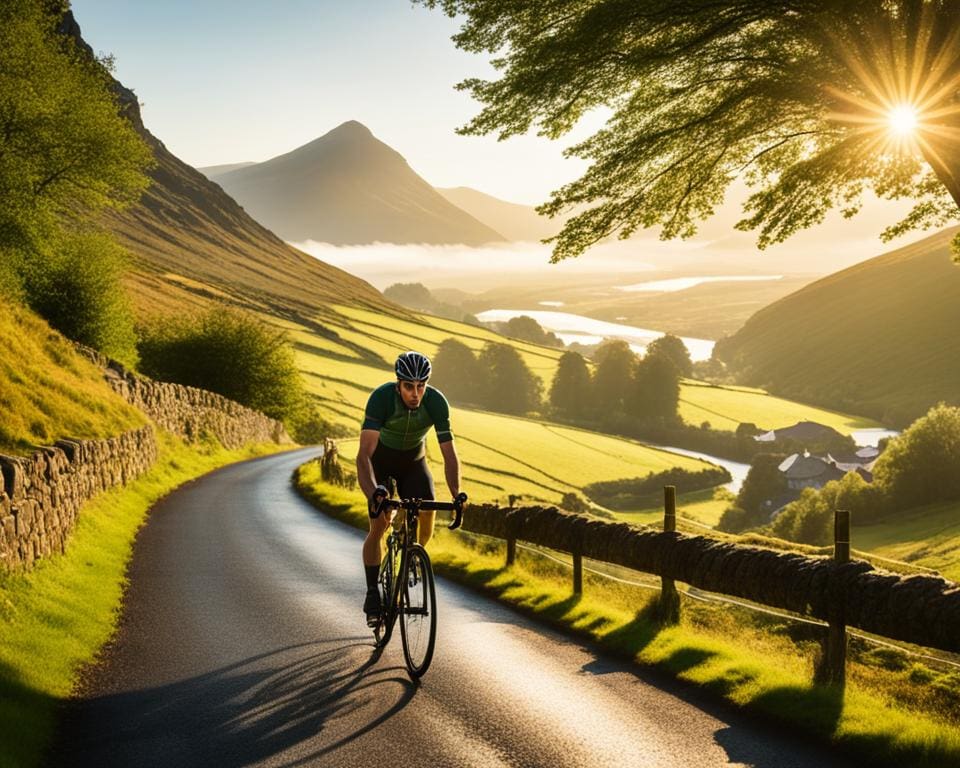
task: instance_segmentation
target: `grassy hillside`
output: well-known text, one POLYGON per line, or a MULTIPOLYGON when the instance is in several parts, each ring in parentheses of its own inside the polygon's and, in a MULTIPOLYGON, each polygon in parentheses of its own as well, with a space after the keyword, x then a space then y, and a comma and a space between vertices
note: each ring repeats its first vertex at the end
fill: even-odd
POLYGON ((922 507, 892 515, 882 522, 865 526, 855 526, 851 535, 853 546, 890 558, 937 570, 947 578, 960 582, 960 503, 951 502, 922 507))
POLYGON ((100 370, 76 352, 72 345, 29 310, 0 299, 0 346, 5 352, 0 358, 0 453, 27 454, 38 444, 48 444, 60 438, 105 438, 145 424, 146 418, 114 393, 106 383, 100 370))
POLYGON ((718 344, 716 353, 748 383, 766 387, 783 396, 867 414, 894 425, 904 426, 941 400, 954 404, 960 402, 960 309, 960 268, 952 263, 948 245, 957 229, 950 229, 822 279, 754 314, 738 333, 718 344))

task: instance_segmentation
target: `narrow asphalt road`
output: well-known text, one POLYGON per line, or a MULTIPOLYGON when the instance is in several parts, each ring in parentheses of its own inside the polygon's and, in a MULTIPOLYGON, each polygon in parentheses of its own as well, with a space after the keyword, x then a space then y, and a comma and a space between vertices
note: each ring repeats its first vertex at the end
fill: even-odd
POLYGON ((363 588, 359 533, 316 512, 292 492, 290 472, 316 451, 308 449, 228 467, 182 488, 157 505, 137 541, 120 633, 87 682, 85 696, 66 708, 49 765, 76 766, 366 766, 400 764, 423 766, 754 766, 764 768, 848 765, 828 753, 767 730, 679 685, 667 683, 537 625, 510 610, 442 579, 438 585, 440 624, 435 662, 419 686, 409 682, 398 638, 378 657, 360 611, 363 588))

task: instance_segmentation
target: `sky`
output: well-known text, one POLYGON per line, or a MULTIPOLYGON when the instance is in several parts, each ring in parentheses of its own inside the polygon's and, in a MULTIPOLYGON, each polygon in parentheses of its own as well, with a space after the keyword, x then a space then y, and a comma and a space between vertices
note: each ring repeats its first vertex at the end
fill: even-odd
MULTIPOLYGON (((453 86, 466 77, 493 77, 494 71, 485 57, 459 51, 449 38, 458 30, 458 21, 403 0, 276 0, 270 4, 208 0, 149 2, 138 0, 73 0, 72 7, 85 39, 96 52, 115 56, 115 76, 139 96, 146 126, 179 158, 196 167, 246 161, 260 162, 312 141, 347 120, 358 120, 407 159, 412 169, 436 187, 468 186, 509 201, 534 204, 548 200, 550 192, 581 175, 587 166, 581 160, 564 158, 561 150, 599 129, 605 115, 589 115, 571 134, 558 142, 531 135, 500 142, 494 137, 461 137, 454 132, 480 110, 478 104, 453 86)), ((826 223, 767 251, 800 262, 814 254, 828 266, 811 270, 821 273, 865 259, 924 236, 919 232, 888 245, 879 242, 878 232, 905 213, 908 205, 870 200, 861 215, 848 221, 831 214, 826 223), (839 255, 836 261, 824 257, 824 247, 839 255)), ((732 232, 739 208, 735 198, 702 231, 692 245, 729 253, 733 249, 757 256, 753 235, 732 232)), ((647 251, 659 249, 655 233, 642 233, 647 251)))
MULTIPOLYGON (((490 137, 461 137, 454 132, 478 111, 477 103, 453 87, 465 77, 493 75, 486 58, 459 51, 449 38, 459 28, 455 20, 404 0, 277 0, 271 3, 248 3, 213 0, 142 2, 131 0, 74 0, 72 6, 85 38, 97 53, 114 54, 118 79, 138 94, 146 126, 177 156, 195 167, 245 161, 262 161, 305 144, 348 120, 358 120, 407 159, 412 168, 436 187, 471 186, 507 200, 532 204, 542 202, 553 189, 578 176, 585 166, 580 160, 563 160, 561 151, 573 138, 561 143, 525 136, 501 143, 490 137)), ((591 134, 588 125, 573 137, 591 134)))

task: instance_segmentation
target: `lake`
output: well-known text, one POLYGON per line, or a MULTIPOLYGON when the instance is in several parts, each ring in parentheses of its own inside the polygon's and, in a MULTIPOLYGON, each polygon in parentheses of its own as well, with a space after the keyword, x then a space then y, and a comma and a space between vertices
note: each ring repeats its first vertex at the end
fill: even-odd
POLYGON ((676 278, 642 282, 619 287, 619 290, 627 292, 675 292, 685 290, 705 283, 732 282, 777 281, 783 279, 783 275, 759 275, 755 276, 699 276, 676 278))
MULTIPOLYGON (((481 322, 505 322, 514 317, 525 315, 534 319, 545 329, 553 332, 566 344, 577 342, 586 345, 598 344, 605 338, 615 338, 627 341, 632 350, 642 354, 652 341, 664 335, 664 332, 604 321, 565 312, 538 310, 491 309, 476 315, 481 322)), ((715 341, 681 336, 693 361, 709 360, 715 341)))

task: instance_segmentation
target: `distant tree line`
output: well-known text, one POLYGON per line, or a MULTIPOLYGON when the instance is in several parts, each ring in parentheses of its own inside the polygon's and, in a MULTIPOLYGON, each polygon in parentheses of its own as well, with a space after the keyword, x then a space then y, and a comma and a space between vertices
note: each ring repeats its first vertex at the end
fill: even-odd
POLYGON ((419 311, 473 325, 481 325, 474 315, 465 312, 458 306, 438 300, 427 287, 420 283, 396 283, 386 288, 383 293, 386 298, 400 305, 419 311))
POLYGON ((441 343, 433 359, 433 372, 431 383, 453 401, 480 406, 489 410, 518 415, 541 410, 542 384, 540 378, 533 373, 515 347, 505 343, 487 342, 477 354, 461 341, 449 337, 441 343))

